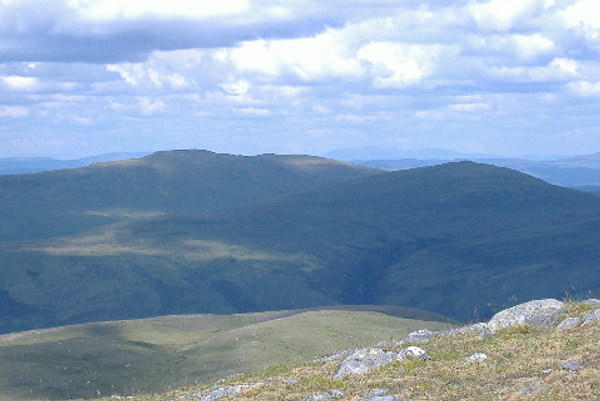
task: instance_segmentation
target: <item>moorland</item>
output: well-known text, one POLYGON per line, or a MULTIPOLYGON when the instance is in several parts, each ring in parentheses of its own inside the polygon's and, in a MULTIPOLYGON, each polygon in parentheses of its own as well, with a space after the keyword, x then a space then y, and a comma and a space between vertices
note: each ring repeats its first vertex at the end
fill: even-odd
POLYGON ((499 310, 526 300, 543 298, 576 299, 597 296, 600 290, 600 197, 550 183, 515 170, 482 163, 460 161, 398 171, 386 171, 317 157, 282 155, 238 156, 195 150, 180 150, 68 169, 0 176, 0 323, 2 360, 4 397, 45 397, 56 399, 105 395, 115 386, 120 393, 157 390, 267 366, 298 358, 397 336, 416 326, 486 319, 499 310), (302 334, 305 326, 311 337, 309 345, 294 337, 302 334), (248 349, 276 350, 266 359, 248 349), (360 335, 358 319, 373 319, 360 335))

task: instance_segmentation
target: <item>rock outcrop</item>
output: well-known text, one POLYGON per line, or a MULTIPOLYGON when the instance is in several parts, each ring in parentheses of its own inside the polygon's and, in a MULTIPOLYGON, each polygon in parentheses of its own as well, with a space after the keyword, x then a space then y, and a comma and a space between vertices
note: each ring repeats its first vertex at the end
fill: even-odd
MULTIPOLYGON (((567 330, 600 322, 600 301, 594 299, 580 303, 594 309, 586 313, 582 317, 572 316, 560 319, 562 314, 568 309, 568 304, 552 299, 545 299, 527 302, 504 310, 495 315, 486 323, 479 323, 463 327, 440 331, 420 330, 411 333, 402 340, 393 344, 394 347, 408 345, 399 352, 393 352, 385 349, 384 342, 373 348, 364 348, 353 351, 346 350, 312 361, 316 363, 325 363, 343 359, 333 379, 342 381, 346 376, 366 374, 376 367, 384 366, 396 361, 415 359, 426 361, 432 359, 425 350, 412 344, 426 344, 433 338, 459 335, 476 331, 483 336, 492 335, 498 331, 516 324, 523 324, 560 331, 567 330)), ((265 383, 255 383, 251 384, 240 384, 216 388, 193 394, 186 394, 178 399, 205 401, 213 401, 220 398, 237 396, 244 390, 265 383)), ((387 389, 383 388, 367 393, 360 401, 412 401, 389 395, 387 389)), ((580 359, 572 359, 559 362, 556 367, 570 375, 576 375, 585 365, 580 359)), ((335 389, 328 392, 311 395, 298 401, 312 401, 342 399, 345 394, 335 389)), ((549 392, 538 379, 528 382, 519 392, 523 394, 549 392)), ((464 358, 468 363, 487 363, 491 358, 486 354, 478 352, 464 358)), ((548 369, 539 375, 551 373, 555 369, 548 369)), ((291 379, 288 384, 296 384, 291 379)))
POLYGON ((502 311, 493 316, 487 324, 487 328, 492 332, 496 331, 515 324, 523 323, 540 327, 549 328, 554 327, 565 308, 565 303, 554 299, 545 299, 543 300, 536 300, 517 305, 502 311))

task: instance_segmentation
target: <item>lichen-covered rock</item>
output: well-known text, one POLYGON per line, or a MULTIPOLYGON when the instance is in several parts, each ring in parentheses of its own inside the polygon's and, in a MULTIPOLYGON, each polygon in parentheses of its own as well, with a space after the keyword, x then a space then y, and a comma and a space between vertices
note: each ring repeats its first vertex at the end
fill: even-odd
POLYGON ((564 319, 557 327, 556 330, 558 331, 567 330, 571 329, 575 327, 579 324, 581 320, 577 317, 572 317, 564 319))
POLYGON ((583 304, 592 306, 600 308, 600 300, 598 299, 591 298, 580 302, 583 304))
POLYGON ((581 326, 583 326, 600 322, 600 309, 598 309, 588 313, 583 317, 584 321, 581 326))
POLYGON ((509 308, 498 313, 488 322, 487 327, 492 333, 501 329, 515 324, 524 323, 534 326, 550 328, 555 326, 558 319, 565 309, 565 303, 554 299, 546 299, 542 300, 536 300, 528 302, 509 308))
POLYGON ((334 379, 338 379, 344 376, 349 375, 364 374, 373 368, 373 367, 385 365, 398 359, 398 354, 378 348, 366 348, 357 350, 349 356, 341 363, 340 367, 334 377, 334 379))

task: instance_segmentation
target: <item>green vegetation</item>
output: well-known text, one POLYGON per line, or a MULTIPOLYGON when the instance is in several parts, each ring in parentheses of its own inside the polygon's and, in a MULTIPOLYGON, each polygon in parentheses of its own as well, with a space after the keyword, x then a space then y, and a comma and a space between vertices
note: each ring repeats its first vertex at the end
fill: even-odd
POLYGON ((70 234, 102 225, 131 218, 162 215, 168 213, 198 213, 238 206, 266 198, 317 187, 321 185, 376 174, 377 170, 310 156, 282 156, 278 155, 238 156, 195 150, 156 152, 144 158, 94 164, 88 167, 18 175, 0 176, 0 238, 1 242, 51 237, 70 234))
POLYGON ((5 401, 40 399, 94 398, 116 394, 125 395, 163 391, 186 385, 205 383, 236 374, 268 368, 275 373, 277 365, 307 361, 317 356, 342 349, 368 345, 381 339, 399 339, 411 331, 424 327, 434 329, 447 326, 441 317, 424 312, 400 308, 373 307, 386 313, 366 311, 340 310, 306 310, 271 312, 242 315, 200 315, 172 316, 141 320, 95 323, 19 333, 0 337, 0 398, 5 401), (427 321, 414 320, 420 316, 426 319, 440 319, 427 321))
POLYGON ((434 311, 458 320, 478 320, 512 304, 536 298, 595 295, 600 287, 600 247, 600 199, 584 193, 555 186, 507 169, 466 162, 374 175, 268 199, 241 207, 194 215, 184 214, 137 218, 64 237, 0 245, 0 304, 5 305, 0 330, 11 331, 91 321, 138 318, 169 314, 198 313, 239 313, 333 305, 401 305, 434 311))

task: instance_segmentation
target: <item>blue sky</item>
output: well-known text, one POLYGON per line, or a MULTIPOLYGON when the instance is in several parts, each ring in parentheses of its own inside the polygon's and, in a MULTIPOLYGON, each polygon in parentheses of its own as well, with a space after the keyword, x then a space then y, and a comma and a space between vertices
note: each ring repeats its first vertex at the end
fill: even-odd
POLYGON ((596 0, 373 0, 369 1, 347 0, 142 0, 0 0, 0 157, 35 156, 70 158, 109 152, 196 148, 239 154, 255 154, 264 152, 322 154, 335 149, 368 146, 404 149, 441 148, 465 152, 514 156, 532 154, 574 155, 600 151, 600 3, 596 0))

